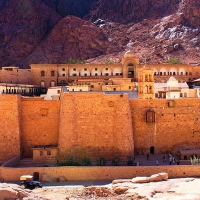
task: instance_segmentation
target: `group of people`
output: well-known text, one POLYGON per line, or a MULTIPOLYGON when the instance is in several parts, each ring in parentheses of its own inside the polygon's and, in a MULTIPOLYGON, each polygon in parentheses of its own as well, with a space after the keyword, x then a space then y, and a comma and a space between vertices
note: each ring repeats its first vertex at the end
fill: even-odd
MULTIPOLYGON (((179 165, 180 164, 180 160, 174 157, 170 154, 168 154, 169 165, 175 164, 179 165)), ((166 163, 166 159, 167 160, 165 155, 163 155, 163 163, 166 163)), ((160 165, 159 164, 159 160, 157 158, 156 160, 156 166, 160 165)), ((149 160, 149 152, 147 155, 147 160, 149 160)))

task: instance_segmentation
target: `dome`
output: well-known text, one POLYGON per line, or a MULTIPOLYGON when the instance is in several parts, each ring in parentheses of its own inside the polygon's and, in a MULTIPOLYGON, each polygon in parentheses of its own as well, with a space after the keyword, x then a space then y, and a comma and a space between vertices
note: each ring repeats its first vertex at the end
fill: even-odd
POLYGON ((177 81, 175 77, 171 76, 173 77, 170 77, 168 81, 177 81))
POLYGON ((129 50, 130 51, 128 51, 124 54, 124 58, 136 57, 134 53, 133 52, 129 50))

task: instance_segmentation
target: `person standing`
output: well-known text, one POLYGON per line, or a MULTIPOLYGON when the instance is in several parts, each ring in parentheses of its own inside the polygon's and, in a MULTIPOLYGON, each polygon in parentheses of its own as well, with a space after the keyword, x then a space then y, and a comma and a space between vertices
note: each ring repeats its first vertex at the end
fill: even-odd
POLYGON ((157 158, 156 162, 156 166, 158 166, 159 162, 157 158))
POLYGON ((147 162, 149 159, 149 153, 147 153, 147 162))

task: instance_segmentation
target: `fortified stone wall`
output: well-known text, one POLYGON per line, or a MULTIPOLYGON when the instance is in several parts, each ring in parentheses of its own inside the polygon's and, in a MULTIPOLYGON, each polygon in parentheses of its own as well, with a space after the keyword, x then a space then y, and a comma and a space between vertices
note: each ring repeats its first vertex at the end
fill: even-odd
POLYGON ((21 135, 20 122, 21 122, 20 115, 20 95, 0 95, 0 150, 0 163, 4 162, 10 159, 15 156, 20 154, 21 135))
POLYGON ((141 154, 150 152, 150 147, 154 147, 155 153, 177 153, 179 148, 186 149, 200 148, 200 115, 199 111, 200 107, 200 99, 178 99, 174 100, 174 107, 168 107, 168 100, 159 100, 155 99, 153 100, 131 100, 130 102, 132 118, 133 126, 134 139, 135 153, 141 154), (155 111, 155 123, 146 123, 146 113, 148 110, 155 111))
POLYGON ((22 122, 21 121, 22 136, 22 152, 23 152, 22 156, 25 157, 32 157, 33 153, 31 148, 32 148, 37 145, 58 145, 58 141, 60 113, 60 101, 45 101, 41 98, 22 98, 21 105, 21 116, 22 122))
POLYGON ((59 133, 59 161, 65 161, 69 156, 73 156, 76 159, 81 159, 85 157, 92 159, 94 161, 102 156, 107 160, 113 160, 116 155, 121 161, 126 160, 126 156, 134 154, 134 146, 132 129, 131 116, 128 95, 106 95, 102 93, 76 93, 78 94, 70 93, 62 93, 61 100, 60 126, 59 133))

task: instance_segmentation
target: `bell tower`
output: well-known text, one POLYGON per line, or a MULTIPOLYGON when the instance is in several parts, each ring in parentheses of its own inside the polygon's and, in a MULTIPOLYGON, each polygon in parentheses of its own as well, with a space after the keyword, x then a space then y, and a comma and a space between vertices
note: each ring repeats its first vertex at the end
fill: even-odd
POLYGON ((139 69, 138 72, 138 98, 141 99, 153 99, 155 98, 154 91, 154 71, 150 69, 142 68, 144 69, 139 69))

